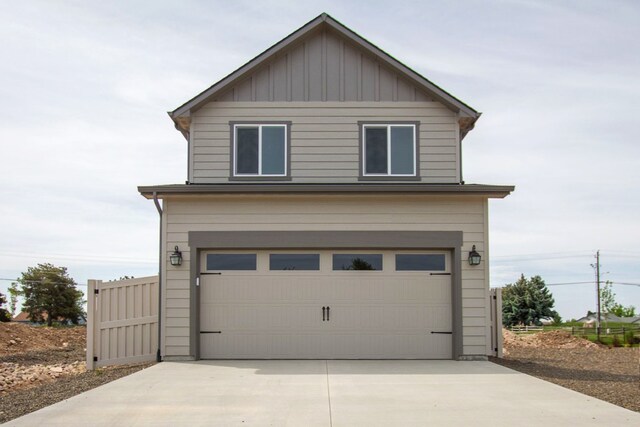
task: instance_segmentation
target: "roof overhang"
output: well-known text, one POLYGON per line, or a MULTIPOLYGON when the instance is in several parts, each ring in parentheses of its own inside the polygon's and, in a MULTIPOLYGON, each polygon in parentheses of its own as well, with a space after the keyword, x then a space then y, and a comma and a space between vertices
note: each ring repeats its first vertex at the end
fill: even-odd
POLYGON ((218 195, 231 194, 384 194, 408 194, 481 196, 491 198, 503 198, 510 194, 516 187, 505 185, 461 184, 403 184, 399 183, 377 184, 306 184, 284 183, 268 183, 262 184, 250 183, 224 184, 185 184, 146 186, 139 186, 138 190, 145 198, 150 199, 154 197, 163 198, 174 196, 218 195))
POLYGON ((481 114, 474 109, 415 71, 405 65, 390 55, 327 14, 323 13, 286 37, 219 81, 174 110, 168 113, 174 122, 177 129, 187 137, 191 118, 191 114, 211 99, 225 90, 244 75, 254 71, 273 56, 283 51, 322 26, 328 26, 372 55, 392 69, 402 74, 413 83, 427 92, 436 100, 440 102, 460 116, 461 139, 472 128, 481 114))

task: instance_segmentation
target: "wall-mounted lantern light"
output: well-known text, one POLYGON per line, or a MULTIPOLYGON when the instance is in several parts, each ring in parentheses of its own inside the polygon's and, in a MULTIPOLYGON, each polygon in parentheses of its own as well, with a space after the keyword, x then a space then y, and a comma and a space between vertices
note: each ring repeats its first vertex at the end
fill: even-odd
POLYGON ((481 261, 481 255, 476 251, 476 247, 477 246, 473 245, 472 249, 469 253, 468 260, 470 265, 473 266, 479 265, 481 261))
POLYGON ((180 266, 182 263, 182 254, 179 250, 178 246, 175 246, 174 252, 170 255, 170 262, 172 266, 180 266))

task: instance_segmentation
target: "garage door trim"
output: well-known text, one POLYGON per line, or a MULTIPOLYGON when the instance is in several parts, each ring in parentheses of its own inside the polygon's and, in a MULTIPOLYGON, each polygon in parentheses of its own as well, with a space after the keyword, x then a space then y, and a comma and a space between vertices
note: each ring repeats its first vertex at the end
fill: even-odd
POLYGON ((190 295, 190 353, 195 360, 200 360, 200 302, 199 287, 195 286, 198 280, 200 269, 200 255, 202 250, 235 249, 258 249, 262 250, 277 249, 418 249, 431 250, 451 250, 452 291, 452 320, 453 330, 452 351, 453 359, 457 360, 462 354, 462 292, 461 269, 461 249, 463 236, 461 231, 264 231, 260 232, 246 231, 190 231, 188 235, 191 254, 190 259, 190 274, 191 278, 190 295))

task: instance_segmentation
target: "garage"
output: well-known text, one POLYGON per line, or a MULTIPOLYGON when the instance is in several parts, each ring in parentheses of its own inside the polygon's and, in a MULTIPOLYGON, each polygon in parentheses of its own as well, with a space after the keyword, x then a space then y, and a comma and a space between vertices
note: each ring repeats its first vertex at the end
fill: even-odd
POLYGON ((450 251, 418 250, 409 251, 340 249, 336 250, 204 250, 200 252, 199 297, 199 346, 201 359, 452 359, 452 264, 450 251))

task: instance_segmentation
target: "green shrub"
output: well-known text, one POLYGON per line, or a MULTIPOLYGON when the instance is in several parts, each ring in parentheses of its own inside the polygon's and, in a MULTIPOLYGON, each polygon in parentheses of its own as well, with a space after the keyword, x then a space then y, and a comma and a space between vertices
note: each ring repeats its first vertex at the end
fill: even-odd
POLYGON ((634 331, 626 331, 624 335, 624 343, 627 345, 631 346, 635 344, 639 344, 640 342, 640 336, 635 336, 634 331))
POLYGON ((613 347, 622 347, 622 343, 618 335, 614 335, 612 339, 612 343, 613 347))

